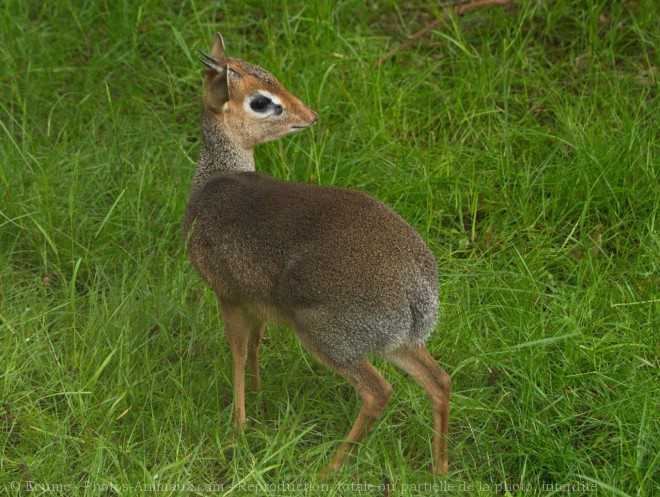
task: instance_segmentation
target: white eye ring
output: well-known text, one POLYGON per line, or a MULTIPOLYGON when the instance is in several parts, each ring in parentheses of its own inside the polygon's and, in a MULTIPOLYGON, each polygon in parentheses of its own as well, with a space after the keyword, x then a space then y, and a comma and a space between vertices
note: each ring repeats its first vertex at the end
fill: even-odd
POLYGON ((259 90, 259 91, 245 98, 243 105, 245 111, 254 116, 262 118, 270 116, 277 107, 282 108, 281 100, 277 97, 273 95, 269 92, 265 90, 259 90), (262 112, 258 112, 251 108, 251 104, 254 100, 261 97, 266 98, 270 100, 271 102, 268 109, 262 112))

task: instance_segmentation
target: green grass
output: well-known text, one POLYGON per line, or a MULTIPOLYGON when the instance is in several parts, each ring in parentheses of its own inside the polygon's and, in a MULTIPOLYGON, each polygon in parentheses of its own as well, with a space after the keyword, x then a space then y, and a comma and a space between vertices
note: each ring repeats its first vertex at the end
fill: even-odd
POLYGON ((374 60, 439 14, 435 7, 393 2, 227 2, 34 2, 9 0, 0 7, 0 495, 27 495, 30 481, 40 484, 30 495, 142 495, 147 485, 163 485, 154 495, 213 495, 213 487, 231 495, 434 495, 498 495, 547 495, 651 496, 660 484, 659 382, 660 292, 660 32, 655 1, 521 2, 509 9, 489 8, 453 20, 376 70, 374 60), (248 402, 249 431, 239 436, 231 426, 231 367, 216 303, 183 255, 179 228, 199 147, 200 69, 193 50, 210 48, 214 31, 222 31, 229 53, 266 67, 321 116, 312 131, 264 146, 256 151, 257 170, 282 178, 367 190, 397 210, 419 230, 435 252, 439 264, 442 318, 428 346, 453 378, 449 476, 441 479, 430 474, 430 411, 423 393, 409 378, 376 360, 396 391, 385 412, 343 472, 324 489, 309 488, 355 417, 360 403, 349 385, 314 362, 286 329, 270 328, 262 351, 263 392, 248 402), (250 485, 271 485, 266 492, 250 485))

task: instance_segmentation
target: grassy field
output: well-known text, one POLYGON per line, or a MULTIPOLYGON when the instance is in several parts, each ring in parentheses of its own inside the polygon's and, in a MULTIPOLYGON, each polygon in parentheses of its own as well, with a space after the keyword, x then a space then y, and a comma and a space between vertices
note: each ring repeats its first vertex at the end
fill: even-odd
POLYGON ((0 6, 0 489, 2 495, 363 495, 574 495, 651 496, 660 484, 660 450, 658 361, 660 329, 660 28, 655 1, 521 1, 511 8, 487 8, 453 19, 376 69, 376 59, 441 14, 436 2, 258 2, 7 1, 0 6), (376 360, 395 392, 385 412, 340 476, 318 488, 316 478, 357 414, 359 401, 351 386, 313 361, 287 329, 270 328, 262 351, 263 391, 247 403, 249 431, 239 436, 231 426, 231 370, 216 301, 183 255, 180 224, 198 151, 201 69, 194 50, 210 48, 215 30, 223 33, 228 52, 267 68, 321 116, 316 127, 256 150, 257 170, 279 178, 361 189, 389 204, 418 229, 435 252, 440 270, 441 319, 428 347, 453 378, 449 476, 431 475, 430 410, 423 392, 407 376, 376 360))

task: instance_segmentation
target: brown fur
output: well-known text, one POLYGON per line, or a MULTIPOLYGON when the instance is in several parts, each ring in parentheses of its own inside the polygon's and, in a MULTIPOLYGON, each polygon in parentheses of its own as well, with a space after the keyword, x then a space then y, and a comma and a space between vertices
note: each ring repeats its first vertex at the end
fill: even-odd
POLYGON ((189 258, 217 295, 234 364, 234 424, 244 428, 246 421, 244 398, 246 361, 252 376, 252 391, 259 390, 258 347, 266 322, 278 322, 292 328, 302 343, 316 358, 346 378, 354 386, 364 402, 357 419, 333 459, 329 470, 338 471, 351 448, 369 429, 391 396, 391 387, 369 362, 366 355, 378 353, 412 375, 425 388, 433 408, 435 434, 433 446, 434 468, 439 474, 447 471, 447 438, 450 380, 423 345, 436 323, 438 301, 436 260, 417 232, 388 206, 370 196, 353 190, 280 181, 254 172, 253 146, 314 124, 317 115, 286 90, 272 75, 252 64, 225 56, 223 41, 218 34, 205 75, 202 124, 203 144, 183 224, 189 258), (257 93, 267 92, 281 102, 283 113, 263 115, 248 110, 250 99, 257 93))

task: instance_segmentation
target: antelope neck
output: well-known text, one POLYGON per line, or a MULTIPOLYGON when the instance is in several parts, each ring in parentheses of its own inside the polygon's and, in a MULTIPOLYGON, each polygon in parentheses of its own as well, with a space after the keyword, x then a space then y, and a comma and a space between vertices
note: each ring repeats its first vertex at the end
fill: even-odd
POLYGON ((192 183, 192 191, 204 184, 206 180, 215 174, 255 170, 252 150, 245 149, 234 140, 223 126, 207 115, 202 116, 202 145, 200 153, 192 183))

